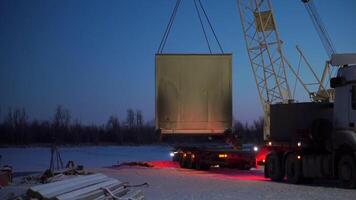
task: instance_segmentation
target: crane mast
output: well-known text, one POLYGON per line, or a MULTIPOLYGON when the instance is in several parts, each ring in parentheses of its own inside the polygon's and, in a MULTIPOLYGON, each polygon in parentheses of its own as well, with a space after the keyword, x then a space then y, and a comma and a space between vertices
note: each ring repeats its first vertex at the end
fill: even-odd
POLYGON ((292 99, 286 71, 286 65, 288 64, 284 56, 282 48, 283 43, 280 38, 277 28, 276 22, 273 15, 272 5, 270 0, 238 0, 238 7, 248 54, 260 99, 264 113, 264 138, 265 140, 269 138, 270 122, 270 116, 269 105, 277 103, 289 103, 292 99))

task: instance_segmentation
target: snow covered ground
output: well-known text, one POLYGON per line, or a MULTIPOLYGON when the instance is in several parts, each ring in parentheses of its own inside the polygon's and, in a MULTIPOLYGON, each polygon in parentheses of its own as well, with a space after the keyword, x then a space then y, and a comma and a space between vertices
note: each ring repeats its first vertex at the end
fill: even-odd
MULTIPOLYGON (((64 165, 68 160, 72 160, 79 165, 84 165, 85 168, 102 167, 111 166, 122 162, 135 161, 143 161, 166 160, 170 159, 169 155, 170 147, 166 146, 94 146, 92 147, 64 147, 59 149, 64 165)), ((0 165, 6 164, 12 166, 15 172, 34 171, 43 171, 49 167, 50 159, 50 148, 34 147, 29 148, 0 148, 0 154, 2 157, 0 165)))
MULTIPOLYGON (((223 169, 215 168, 206 172, 179 168, 177 164, 169 161, 169 153, 170 147, 164 146, 124 146, 120 147, 112 146, 99 146, 95 147, 73 147, 59 148, 64 161, 73 160, 91 171, 104 173, 121 181, 133 184, 149 183, 149 187, 141 187, 147 200, 154 199, 180 200, 201 199, 211 200, 220 199, 235 200, 290 199, 295 200, 300 199, 347 200, 356 199, 356 190, 348 190, 337 188, 337 183, 334 181, 315 181, 314 183, 306 185, 296 185, 288 184, 284 182, 278 183, 267 180, 263 177, 263 171, 255 169, 248 171, 243 171, 231 169, 223 169), (129 161, 150 161, 155 167, 151 168, 139 167, 135 166, 109 167, 120 162, 126 162, 129 161)), ((49 148, 1 148, 0 153, 2 156, 2 164, 8 164, 13 166, 15 171, 19 172, 24 171, 42 171, 47 168, 49 164, 50 152, 49 148)), ((11 186, 0 190, 0 197, 6 195, 14 191, 20 191, 18 186, 12 188, 11 186)), ((20 188, 22 192, 26 192, 26 188, 20 188)))
POLYGON ((149 183, 149 187, 142 187, 146 199, 187 200, 201 199, 208 200, 271 200, 280 199, 303 200, 307 199, 324 200, 356 200, 356 190, 348 190, 337 188, 335 182, 316 181, 315 183, 307 185, 298 185, 288 184, 284 182, 280 183, 269 181, 264 178, 262 170, 243 171, 230 169, 216 169, 206 172, 185 169, 181 169, 176 166, 158 162, 158 168, 128 167, 123 167, 111 169, 106 168, 96 169, 93 171, 102 172, 121 181, 127 181, 131 184, 141 184, 145 182, 149 183))

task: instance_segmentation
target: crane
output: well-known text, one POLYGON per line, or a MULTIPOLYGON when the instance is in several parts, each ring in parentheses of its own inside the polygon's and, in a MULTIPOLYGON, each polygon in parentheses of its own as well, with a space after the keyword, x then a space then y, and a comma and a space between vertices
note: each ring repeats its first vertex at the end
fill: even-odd
POLYGON ((335 49, 312 0, 302 0, 311 18, 329 57, 321 79, 316 74, 299 47, 296 48, 301 58, 307 65, 315 79, 318 87, 317 92, 311 92, 308 88, 305 80, 301 78, 299 71, 300 64, 296 71, 284 56, 282 49, 282 43, 279 37, 270 0, 238 0, 238 6, 248 54, 255 78, 261 101, 264 109, 265 121, 268 120, 268 125, 265 124, 264 137, 266 144, 260 151, 256 157, 257 163, 264 165, 265 177, 275 181, 281 181, 285 178, 290 183, 301 183, 308 180, 324 178, 329 179, 339 179, 340 186, 347 188, 356 188, 356 173, 350 173, 356 171, 356 138, 354 137, 356 124, 356 54, 352 53, 342 54, 336 54, 335 49), (293 102, 293 95, 284 96, 283 93, 273 93, 274 89, 281 89, 282 82, 288 92, 288 79, 286 75, 286 68, 291 71, 309 94, 313 102, 293 102), (329 71, 329 65, 339 66, 337 76, 330 79, 330 90, 325 85, 327 74, 332 75, 329 71), (281 76, 277 72, 284 71, 281 76), (275 98, 275 94, 277 94, 279 98, 275 98), (335 95, 335 101, 331 98, 335 95))
MULTIPOLYGON (((254 76, 260 100, 264 113, 264 139, 267 140, 269 136, 270 122, 270 105, 278 103, 294 103, 296 86, 295 84, 293 93, 291 92, 287 72, 291 72, 295 77, 296 83, 299 82, 310 97, 311 101, 318 102, 332 102, 334 97, 334 91, 327 86, 328 81, 326 81, 327 77, 332 77, 334 72, 330 70, 330 60, 327 61, 321 77, 318 76, 302 51, 298 46, 296 48, 300 58, 298 69, 296 69, 289 63, 284 54, 283 49, 283 43, 280 37, 274 16, 272 5, 270 0, 237 0, 240 17, 248 55, 254 76), (299 71, 301 62, 305 63, 314 81, 308 82, 302 78, 299 71), (318 89, 310 88, 314 86, 318 89)), ((328 55, 330 59, 335 53, 335 49, 331 40, 312 0, 301 0, 304 4, 309 14, 328 55)))
POLYGON ((270 0, 238 0, 238 7, 248 55, 254 76, 259 96, 260 101, 262 105, 264 113, 264 140, 268 139, 269 135, 270 118, 269 115, 269 108, 271 104, 280 103, 287 103, 293 101, 287 77, 286 66, 289 64, 284 55, 283 48, 282 49, 283 43, 280 37, 274 17, 270 0))

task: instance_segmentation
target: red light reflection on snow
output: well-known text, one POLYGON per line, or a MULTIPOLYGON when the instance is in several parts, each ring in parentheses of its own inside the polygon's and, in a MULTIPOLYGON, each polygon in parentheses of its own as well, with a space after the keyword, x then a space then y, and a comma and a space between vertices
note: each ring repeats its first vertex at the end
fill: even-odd
POLYGON ((256 158, 256 163, 258 163, 260 161, 264 161, 266 157, 269 152, 269 151, 268 147, 265 147, 261 148, 261 150, 257 153, 256 158))
POLYGON ((179 168, 179 164, 175 162, 171 161, 149 161, 151 162, 146 162, 151 165, 155 168, 179 168))
POLYGON ((221 179, 237 180, 246 181, 263 181, 267 180, 264 176, 263 171, 253 169, 248 171, 244 170, 220 169, 219 170, 210 172, 210 173, 214 173, 215 175, 214 177, 221 179))
MULTIPOLYGON (((212 178, 223 179, 235 180, 250 181, 263 181, 267 180, 264 176, 263 172, 261 168, 249 170, 238 170, 234 169, 216 168, 213 167, 208 171, 188 170, 188 169, 184 172, 192 175, 203 176, 207 176, 212 178)), ((151 161, 147 163, 153 166, 153 167, 158 169, 167 168, 174 168, 178 169, 180 168, 178 163, 170 161, 151 161)))

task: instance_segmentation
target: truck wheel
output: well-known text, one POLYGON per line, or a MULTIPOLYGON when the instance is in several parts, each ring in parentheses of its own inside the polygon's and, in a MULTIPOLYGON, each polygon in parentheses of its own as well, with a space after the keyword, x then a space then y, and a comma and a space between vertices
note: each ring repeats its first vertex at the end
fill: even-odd
POLYGON ((189 154, 187 157, 187 168, 190 169, 195 169, 195 164, 196 166, 195 160, 195 156, 194 158, 193 154, 189 154))
POLYGON ((284 172, 282 164, 282 161, 280 157, 277 153, 273 152, 272 153, 271 152, 267 158, 267 159, 265 167, 265 172, 272 181, 281 181, 284 177, 284 172))
POLYGON ((302 180, 302 170, 301 161, 297 159, 295 154, 289 154, 287 157, 285 166, 286 172, 287 181, 290 183, 296 184, 301 182, 302 180))
POLYGON ((244 163, 242 164, 237 168, 240 170, 250 170, 251 169, 251 165, 248 163, 244 163))
POLYGON ((210 165, 208 165, 208 164, 204 162, 199 159, 196 161, 195 169, 196 168, 198 170, 202 170, 206 171, 210 169, 210 165))
POLYGON ((177 153, 173 156, 172 161, 175 162, 179 162, 180 161, 182 156, 181 153, 177 153))
POLYGON ((341 187, 346 188, 355 188, 356 186, 356 165, 355 161, 353 157, 349 155, 345 155, 343 156, 342 156, 338 164, 338 174, 340 185, 341 187))
POLYGON ((188 156, 187 155, 185 156, 181 156, 180 162, 179 163, 181 168, 187 168, 187 164, 188 156))

